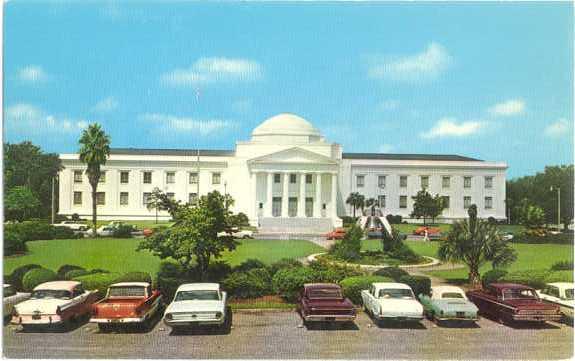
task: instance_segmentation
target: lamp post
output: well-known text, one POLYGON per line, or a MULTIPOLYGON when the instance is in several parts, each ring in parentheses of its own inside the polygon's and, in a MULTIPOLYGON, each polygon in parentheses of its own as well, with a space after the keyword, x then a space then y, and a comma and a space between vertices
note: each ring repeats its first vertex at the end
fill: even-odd
MULTIPOLYGON (((560 231, 561 216, 560 211, 560 187, 555 187, 557 191, 557 210, 558 214, 557 219, 557 231, 560 231)), ((550 189, 552 192, 554 189, 554 187, 552 185, 550 189)))

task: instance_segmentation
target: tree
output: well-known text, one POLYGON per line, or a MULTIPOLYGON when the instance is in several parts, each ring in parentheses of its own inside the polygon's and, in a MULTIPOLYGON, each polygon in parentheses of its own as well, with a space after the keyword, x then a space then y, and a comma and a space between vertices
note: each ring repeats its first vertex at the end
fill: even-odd
POLYGON ((435 218, 440 215, 445 207, 444 203, 442 199, 438 194, 434 197, 423 188, 412 198, 414 202, 413 210, 410 216, 418 219, 423 218, 424 224, 425 226, 427 218, 432 218, 433 222, 435 222, 435 218))
POLYGON ((208 267, 212 258, 218 259, 225 250, 231 251, 235 249, 239 243, 232 235, 233 230, 243 227, 248 225, 246 216, 241 213, 237 214, 232 213, 226 205, 233 206, 233 199, 228 195, 223 195, 216 190, 199 198, 196 205, 183 204, 178 212, 178 219, 172 227, 160 231, 145 239, 138 246, 137 250, 148 250, 162 259, 171 258, 177 261, 187 273, 197 272, 203 280, 207 273, 208 267))
POLYGON ((79 158, 81 162, 87 165, 86 173, 92 190, 92 210, 93 236, 97 237, 96 227, 97 223, 97 188, 101 175, 101 166, 105 164, 110 152, 110 138, 103 130, 99 124, 95 123, 90 125, 83 131, 79 141, 80 147, 79 154, 79 158))
POLYGON ((355 219, 356 215, 356 209, 363 209, 365 205, 365 197, 359 193, 357 192, 352 192, 350 194, 346 200, 346 204, 348 204, 352 206, 353 210, 353 216, 355 219))
POLYGON ((147 209, 149 210, 156 209, 156 217, 155 221, 157 224, 158 218, 158 211, 168 211, 173 220, 178 220, 178 213, 181 209, 182 205, 180 201, 176 200, 156 187, 154 188, 147 201, 147 209))
POLYGON ((447 240, 443 241, 438 250, 438 258, 444 261, 459 262, 466 264, 469 270, 468 279, 469 283, 474 287, 481 287, 479 268, 487 262, 491 262, 493 268, 504 267, 516 260, 516 254, 507 241, 502 238, 496 226, 477 218, 477 208, 475 204, 468 209, 469 219, 455 222, 452 227, 447 236, 447 240))
POLYGON ((35 213, 37 213, 40 206, 40 202, 35 194, 26 186, 16 186, 10 189, 9 189, 4 199, 5 215, 5 220, 12 220, 23 221, 35 213))
POLYGON ((519 219, 519 223, 529 228, 540 228, 545 222, 545 213, 542 208, 531 203, 526 199, 525 199, 519 207, 519 211, 518 213, 519 219))
POLYGON ((347 261, 355 260, 360 257, 361 247, 361 241, 363 237, 363 231, 359 226, 354 224, 347 231, 343 239, 334 244, 330 250, 331 254, 340 259, 347 261))

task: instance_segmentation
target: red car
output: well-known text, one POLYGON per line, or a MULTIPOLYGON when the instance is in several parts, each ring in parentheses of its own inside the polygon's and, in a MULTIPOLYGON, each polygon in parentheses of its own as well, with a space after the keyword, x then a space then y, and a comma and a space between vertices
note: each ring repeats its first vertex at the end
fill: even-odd
POLYGON ((425 235, 425 231, 427 230, 428 236, 432 236, 439 235, 441 232, 440 228, 435 227, 431 227, 421 226, 423 227, 419 227, 413 231, 413 234, 416 235, 424 236, 425 235))
POLYGON ((344 238, 346 233, 346 230, 343 228, 336 228, 335 230, 326 234, 327 239, 330 240, 340 240, 344 238))
POLYGON ((161 308, 162 304, 162 296, 158 290, 152 290, 151 285, 146 282, 123 282, 111 285, 108 289, 106 297, 93 305, 91 322, 97 323, 100 329, 105 331, 119 325, 128 324, 143 324, 150 320, 161 308))
POLYGON ((339 285, 326 283, 313 283, 311 284, 305 284, 300 296, 297 308, 304 322, 316 321, 323 322, 353 322, 356 316, 356 311, 354 305, 349 299, 345 298, 339 285))
POLYGON ((509 283, 494 283, 481 290, 474 290, 466 292, 468 297, 478 308, 480 313, 488 315, 502 323, 521 322, 529 321, 533 322, 560 321, 562 317, 559 306, 543 302, 538 296, 536 292, 533 288, 524 285, 509 283))

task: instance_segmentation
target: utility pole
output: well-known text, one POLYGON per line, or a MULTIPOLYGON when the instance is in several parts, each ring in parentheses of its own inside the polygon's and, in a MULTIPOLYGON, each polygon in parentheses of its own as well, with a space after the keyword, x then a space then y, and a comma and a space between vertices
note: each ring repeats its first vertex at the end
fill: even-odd
POLYGON ((197 189, 197 196, 196 194, 197 200, 199 200, 200 196, 200 151, 201 150, 197 149, 197 189))
MULTIPOLYGON (((557 191, 557 210, 558 214, 557 219, 557 231, 560 231, 561 218, 560 203, 560 199, 561 195, 560 191, 560 187, 556 187, 557 191)), ((552 192, 554 189, 554 187, 552 185, 550 189, 552 192)))
POLYGON ((51 192, 51 223, 54 224, 55 222, 55 176, 52 177, 51 192))

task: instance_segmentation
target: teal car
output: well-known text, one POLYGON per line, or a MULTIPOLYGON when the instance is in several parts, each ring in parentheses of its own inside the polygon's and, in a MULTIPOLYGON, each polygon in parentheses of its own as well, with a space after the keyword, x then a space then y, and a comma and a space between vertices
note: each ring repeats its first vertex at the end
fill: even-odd
POLYGON ((429 319, 438 323, 446 321, 462 321, 473 322, 478 320, 478 309, 472 302, 468 300, 464 292, 461 288, 453 286, 436 286, 431 288, 430 295, 419 294, 419 299, 424 308, 424 312, 429 319))

